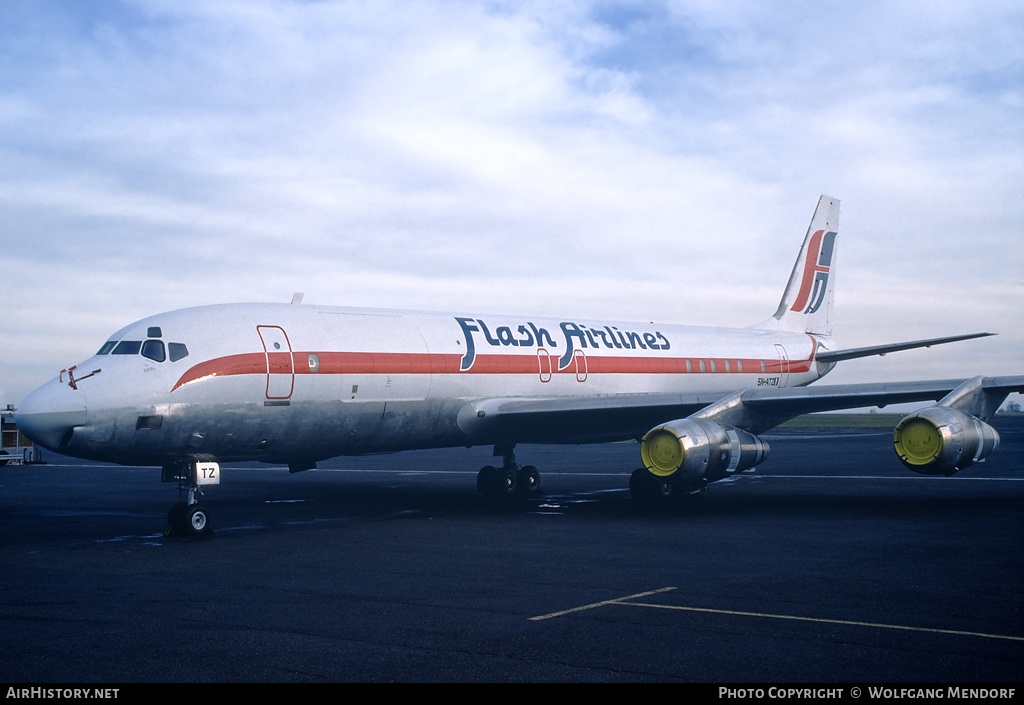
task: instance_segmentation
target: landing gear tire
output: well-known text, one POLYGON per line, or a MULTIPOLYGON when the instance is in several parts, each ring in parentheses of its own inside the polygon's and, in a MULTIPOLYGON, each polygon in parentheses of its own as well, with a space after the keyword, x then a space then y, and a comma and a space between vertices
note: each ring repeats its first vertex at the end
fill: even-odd
POLYGON ((485 496, 492 496, 497 494, 498 474, 498 469, 493 466, 485 466, 479 471, 477 479, 477 486, 479 493, 485 496))
POLYGON ((539 472, 534 468, 530 466, 523 468, 497 468, 493 466, 485 466, 479 471, 477 479, 477 487, 480 494, 492 500, 508 502, 524 498, 528 495, 539 492, 540 482, 539 472))
POLYGON ((486 497, 493 499, 506 499, 520 496, 522 484, 517 469, 501 469, 491 466, 485 466, 478 472, 477 483, 478 491, 486 497))
POLYGON ((208 527, 208 518, 205 509, 198 504, 194 504, 189 506, 184 515, 184 527, 187 532, 192 535, 199 535, 205 533, 208 527))
POLYGON ((519 469, 519 483, 525 493, 531 495, 539 493, 540 489, 540 477, 539 472, 535 466, 525 466, 519 469))
POLYGON ((164 536, 197 536, 212 533, 209 527, 208 516, 205 509, 200 504, 196 503, 190 505, 180 502, 172 506, 168 514, 167 525, 164 531, 164 536))
POLYGON ((681 492, 675 485, 655 477, 645 468, 639 468, 632 473, 629 485, 630 493, 633 499, 647 506, 663 505, 680 496, 681 492))
POLYGON ((514 469, 507 469, 502 471, 500 475, 499 494, 501 496, 510 498, 520 495, 521 484, 518 470, 514 469))
POLYGON ((172 536, 178 534, 183 522, 184 512, 187 505, 181 502, 173 505, 168 513, 167 522, 164 532, 164 536, 172 536))

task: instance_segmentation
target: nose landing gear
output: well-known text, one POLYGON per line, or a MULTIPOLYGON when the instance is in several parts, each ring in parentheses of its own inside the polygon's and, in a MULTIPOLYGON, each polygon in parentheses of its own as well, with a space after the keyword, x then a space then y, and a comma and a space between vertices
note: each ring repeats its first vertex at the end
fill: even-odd
POLYGON ((218 464, 213 462, 193 462, 164 466, 161 479, 166 482, 174 481, 178 482, 179 500, 169 511, 164 536, 198 536, 212 533, 205 508, 199 502, 198 497, 203 494, 202 487, 208 485, 219 484, 220 472, 218 464))
POLYGON ((197 502, 190 504, 179 502, 172 506, 168 514, 167 525, 164 530, 164 536, 188 535, 195 536, 209 532, 207 515, 205 509, 197 502))

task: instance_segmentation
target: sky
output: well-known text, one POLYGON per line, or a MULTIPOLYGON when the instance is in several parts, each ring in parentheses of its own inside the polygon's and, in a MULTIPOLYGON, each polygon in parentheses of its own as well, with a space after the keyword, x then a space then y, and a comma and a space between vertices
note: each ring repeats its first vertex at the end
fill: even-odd
POLYGON ((0 234, 3 305, 0 309, 0 405, 14 404, 63 368, 90 357, 111 332, 147 315, 194 305, 247 301, 289 302, 296 291, 312 304, 735 326, 757 325, 775 311, 819 195, 840 198, 835 347, 851 347, 979 331, 997 332, 997 337, 843 363, 827 378, 835 383, 1024 373, 1024 5, 1011 2, 588 2, 248 0, 190 3, 165 0, 5 0, 0 5, 0 234))

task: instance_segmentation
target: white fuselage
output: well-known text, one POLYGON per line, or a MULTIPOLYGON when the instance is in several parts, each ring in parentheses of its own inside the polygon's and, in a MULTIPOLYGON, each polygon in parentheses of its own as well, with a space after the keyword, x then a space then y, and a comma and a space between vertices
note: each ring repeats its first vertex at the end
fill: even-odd
POLYGON ((293 461, 314 461, 340 455, 472 444, 457 422, 458 411, 470 401, 488 398, 597 396, 673 392, 728 392, 742 388, 798 386, 815 381, 824 371, 813 358, 822 341, 808 334, 760 329, 734 329, 500 315, 449 314, 270 304, 235 304, 185 309, 145 318, 115 333, 102 351, 35 391, 18 410, 44 446, 69 455, 134 464, 160 465, 187 459, 293 461), (49 409, 45 422, 33 409, 49 409))

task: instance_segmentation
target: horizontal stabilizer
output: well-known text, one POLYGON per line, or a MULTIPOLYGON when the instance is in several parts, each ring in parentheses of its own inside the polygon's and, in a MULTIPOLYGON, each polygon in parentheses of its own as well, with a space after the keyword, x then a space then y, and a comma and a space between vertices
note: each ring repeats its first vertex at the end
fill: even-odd
POLYGON ((852 359, 877 355, 884 355, 890 352, 912 349, 988 336, 996 335, 994 333, 982 332, 970 334, 913 341, 856 348, 834 351, 822 351, 815 355, 816 362, 831 363, 852 359))

